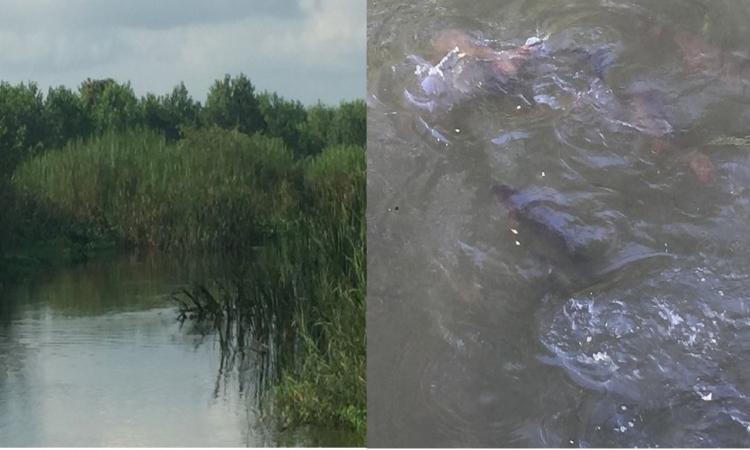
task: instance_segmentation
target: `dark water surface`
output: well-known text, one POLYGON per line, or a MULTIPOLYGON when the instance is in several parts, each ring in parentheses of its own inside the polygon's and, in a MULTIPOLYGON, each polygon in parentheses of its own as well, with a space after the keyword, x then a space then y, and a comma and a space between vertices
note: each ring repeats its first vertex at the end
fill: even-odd
POLYGON ((221 350, 213 333, 206 335, 187 324, 180 328, 175 307, 169 296, 178 288, 211 275, 202 265, 182 260, 179 267, 169 260, 117 257, 97 259, 76 267, 54 270, 2 293, 0 299, 0 446, 236 446, 291 445, 315 442, 305 434, 279 435, 267 417, 260 414, 253 400, 253 368, 243 371, 247 378, 241 378, 237 371, 221 373, 221 350))
POLYGON ((729 1, 503 1, 370 1, 368 13, 368 445, 379 446, 750 446, 750 232, 750 59, 744 43, 750 42, 750 3, 729 1))

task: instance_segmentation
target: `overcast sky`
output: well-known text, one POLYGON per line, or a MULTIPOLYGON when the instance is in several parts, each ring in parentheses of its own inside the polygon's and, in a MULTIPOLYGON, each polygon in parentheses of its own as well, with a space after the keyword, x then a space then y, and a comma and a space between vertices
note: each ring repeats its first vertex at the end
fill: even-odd
POLYGON ((130 81, 137 95, 167 93, 182 80, 194 98, 203 102, 210 84, 225 74, 245 73, 259 90, 277 91, 282 96, 309 104, 319 99, 327 103, 336 103, 344 99, 363 98, 365 94, 366 0, 0 0, 0 79, 11 82, 36 81, 45 92, 49 86, 62 84, 76 89, 85 78, 113 78, 119 81, 130 81))

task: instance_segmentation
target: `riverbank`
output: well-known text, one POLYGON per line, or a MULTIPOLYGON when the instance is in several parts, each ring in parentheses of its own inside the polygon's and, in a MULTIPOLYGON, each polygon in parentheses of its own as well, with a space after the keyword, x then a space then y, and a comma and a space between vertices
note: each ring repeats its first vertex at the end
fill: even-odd
MULTIPOLYGON (((0 220, 0 229, 7 238, 0 245, 0 283, 13 283, 50 264, 77 264, 100 252, 125 249, 183 259, 185 255, 218 254, 232 263, 230 270, 214 279, 195 282, 186 292, 211 292, 212 285, 234 294, 231 300, 214 294, 196 300, 214 314, 189 314, 195 322, 222 335, 226 322, 241 323, 246 333, 234 334, 226 348, 242 348, 247 338, 273 355, 264 409, 282 429, 308 426, 340 429, 352 446, 365 443, 364 217, 365 175, 364 131, 365 107, 363 102, 344 103, 337 108, 318 105, 307 108, 271 94, 252 95, 262 120, 244 123, 244 116, 211 112, 196 105, 189 118, 173 116, 174 123, 148 121, 149 108, 154 108, 154 98, 143 99, 143 112, 107 128, 104 122, 83 132, 52 140, 43 133, 20 137, 3 163, 0 204, 8 214, 0 220), (63 142, 58 148, 49 142, 63 142)), ((127 89, 111 80, 98 83, 88 80, 81 89, 81 99, 94 87, 128 96, 127 89)), ((15 92, 7 85, 1 86, 0 99, 15 92)), ((111 109, 117 115, 117 105, 98 105, 111 109)), ((160 107, 171 107, 168 96, 160 107)), ((102 117, 92 115, 93 124, 102 117)))

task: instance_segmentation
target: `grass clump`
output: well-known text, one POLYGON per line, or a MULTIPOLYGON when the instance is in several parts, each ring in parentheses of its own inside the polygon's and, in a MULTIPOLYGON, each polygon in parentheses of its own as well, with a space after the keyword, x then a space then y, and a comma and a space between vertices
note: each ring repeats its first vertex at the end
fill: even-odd
POLYGON ((165 250, 207 250, 236 251, 261 242, 266 234, 270 234, 290 206, 289 177, 295 166, 290 153, 279 140, 262 136, 249 136, 236 132, 214 129, 191 132, 179 143, 170 144, 157 132, 141 129, 118 133, 109 133, 84 141, 74 141, 59 150, 47 152, 22 164, 14 173, 14 185, 23 197, 60 216, 66 217, 89 235, 108 236, 126 241, 138 247, 165 250))

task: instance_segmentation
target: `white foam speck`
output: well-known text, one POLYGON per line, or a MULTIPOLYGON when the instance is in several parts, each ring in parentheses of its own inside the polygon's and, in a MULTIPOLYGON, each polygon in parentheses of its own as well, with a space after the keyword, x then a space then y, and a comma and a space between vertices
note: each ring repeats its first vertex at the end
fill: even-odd
POLYGON ((610 359, 608 355, 606 353, 602 352, 597 352, 592 355, 594 361, 603 361, 608 360, 610 359))

